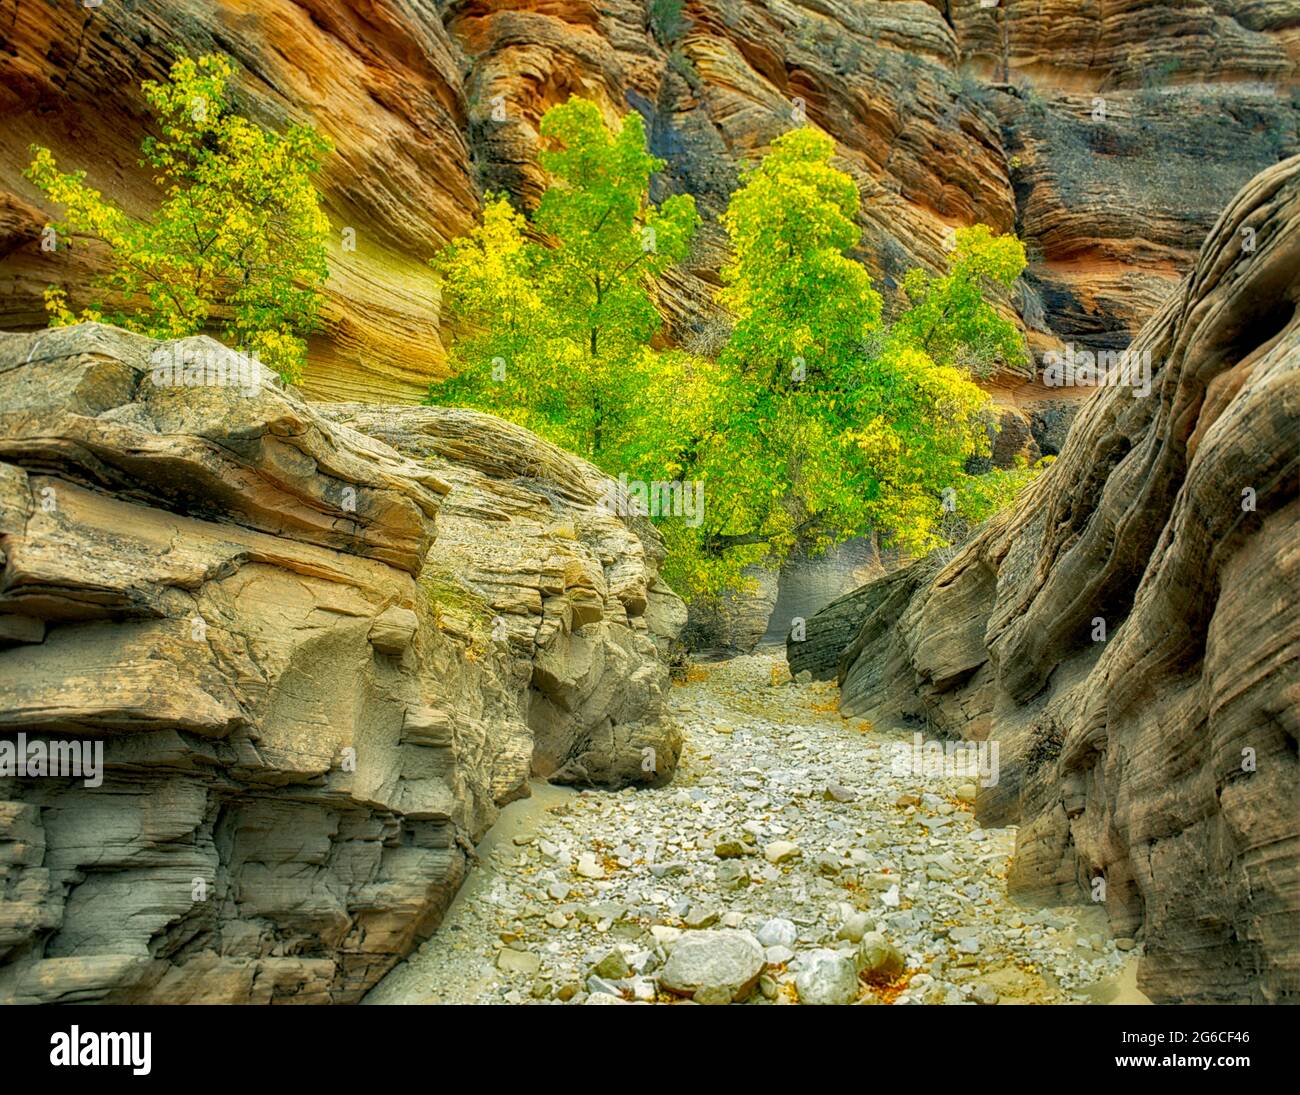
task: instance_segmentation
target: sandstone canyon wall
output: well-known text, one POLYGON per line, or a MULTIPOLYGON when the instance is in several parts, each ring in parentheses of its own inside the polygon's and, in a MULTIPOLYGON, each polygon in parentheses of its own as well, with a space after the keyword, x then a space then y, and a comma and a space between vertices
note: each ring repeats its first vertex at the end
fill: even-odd
POLYGON ((685 622, 684 606, 657 578, 663 545, 648 524, 631 527, 596 504, 607 482, 595 468, 490 415, 410 407, 317 409, 269 381, 214 386, 214 370, 237 366, 238 356, 205 337, 163 344, 97 324, 0 337, 0 715, 5 741, 98 740, 104 747, 103 785, 29 772, 0 777, 0 1002, 354 1001, 437 924, 499 806, 526 793, 529 774, 612 787, 669 778, 681 736, 660 714, 669 676, 662 654, 685 622))
POLYGON ((791 670, 839 677, 843 712, 933 735, 999 743, 1001 778, 978 795, 977 812, 989 825, 1020 824, 1009 882, 1012 892, 1045 903, 1102 898, 1116 932, 1146 938, 1138 985, 1157 1001, 1300 1002, 1300 533, 1300 157, 1259 174, 1234 198, 1209 235, 1192 272, 1140 334, 1134 348, 1151 353, 1156 372, 1149 397, 1122 386, 1101 389, 1080 409, 1058 461, 953 556, 926 559, 844 597, 809 621, 807 642, 788 644, 791 670))
MULTIPOLYGON (((324 329, 314 341, 305 389, 317 398, 416 401, 444 367, 437 287, 425 260, 472 225, 488 189, 503 189, 530 206, 546 184, 537 161, 537 125, 545 109, 575 93, 595 99, 611 118, 634 108, 645 116, 653 150, 668 162, 660 188, 695 193, 706 221, 694 258, 660 287, 673 340, 704 340, 724 240, 716 220, 747 161, 805 117, 831 134, 863 194, 861 255, 889 297, 907 267, 941 265, 948 229, 980 220, 1025 238, 1034 261, 1008 307, 1020 315, 1035 349, 1066 342, 1093 347, 1122 347, 1186 272, 1205 233, 1231 195, 1258 170, 1300 150, 1295 97, 1300 44, 1300 8, 1291 0, 1004 0, 990 8, 977 0, 688 0, 677 23, 654 17, 643 0, 537 2, 274 0, 110 0, 95 8, 61 0, 11 5, 0 22, 0 327, 42 325, 41 291, 52 282, 81 287, 97 262, 93 247, 41 252, 40 229, 56 212, 20 175, 36 141, 132 210, 149 208, 151 190, 136 151, 149 123, 138 82, 165 74, 173 47, 229 53, 239 68, 237 107, 266 125, 309 118, 336 142, 322 186, 335 237, 324 329), (345 250, 344 228, 355 229, 356 250, 345 250)), ((1010 406, 1039 401, 1031 377, 1007 376, 996 394, 1010 406)))

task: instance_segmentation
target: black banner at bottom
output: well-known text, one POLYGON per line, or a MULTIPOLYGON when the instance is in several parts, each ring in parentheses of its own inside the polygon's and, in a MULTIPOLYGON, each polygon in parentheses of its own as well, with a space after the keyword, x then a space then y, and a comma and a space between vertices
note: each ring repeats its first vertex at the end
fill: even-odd
POLYGON ((478 1008, 461 1006, 353 1007, 82 1006, 0 1008, 0 1070, 8 1090, 21 1090, 14 1081, 56 1078, 66 1085, 112 1078, 140 1082, 230 1077, 260 1085, 281 1079, 301 1085, 315 1063, 331 1081, 374 1082, 379 1061, 398 1069, 423 1059, 435 1044, 469 1070, 478 1051, 507 1052, 516 1062, 554 1060, 558 1046, 571 1046, 574 1077, 583 1071, 584 1047, 604 1046, 624 1068, 658 1054, 691 1054, 694 1081, 705 1079, 714 1059, 720 1078, 735 1079, 736 1060, 730 1052, 709 1050, 735 1021, 736 1050, 785 1047, 802 1056, 819 1045, 818 1075, 844 1068, 847 1077, 860 1081, 867 1053, 872 1083, 971 1079, 971 1068, 1024 1069, 1039 1057, 1061 1054, 1071 1071, 1092 1079, 1109 1072, 1177 1075, 1180 1084, 1196 1073, 1222 1083, 1230 1072, 1273 1076, 1294 1059, 1295 1011, 1285 1007, 955 1007, 851 1007, 835 1008, 734 1006, 702 1013, 697 1005, 617 1008, 577 1017, 557 1006, 478 1008))

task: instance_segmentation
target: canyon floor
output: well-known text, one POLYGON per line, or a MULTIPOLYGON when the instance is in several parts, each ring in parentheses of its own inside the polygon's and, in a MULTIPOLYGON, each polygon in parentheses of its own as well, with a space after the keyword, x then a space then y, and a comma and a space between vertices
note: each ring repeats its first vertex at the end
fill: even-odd
POLYGON ((687 735, 681 766, 672 784, 660 789, 580 793, 535 782, 532 797, 510 805, 478 848, 480 860, 437 933, 368 994, 366 1003, 677 1002, 667 986, 684 975, 665 963, 684 941, 701 978, 727 979, 758 942, 764 971, 748 1003, 794 1003, 809 997, 853 998, 860 1003, 1145 1003, 1134 982, 1141 940, 1112 939, 1099 907, 1028 908, 1009 899, 1004 880, 1016 830, 980 828, 967 802, 971 779, 947 773, 899 770, 894 750, 911 738, 838 716, 834 684, 791 682, 780 649, 696 667, 673 691, 672 710, 687 735), (863 976, 845 983, 843 963, 852 960, 863 976), (890 946, 903 958, 901 973, 889 966, 890 946))

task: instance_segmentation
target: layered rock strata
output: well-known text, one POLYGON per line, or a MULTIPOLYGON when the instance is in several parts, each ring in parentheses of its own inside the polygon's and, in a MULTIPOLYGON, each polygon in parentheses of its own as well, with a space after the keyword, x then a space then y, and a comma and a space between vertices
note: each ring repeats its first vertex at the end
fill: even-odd
POLYGON ((632 528, 597 504, 604 484, 596 469, 491 416, 408 408, 316 410, 207 338, 163 344, 95 324, 0 339, 0 760, 10 759, 0 775, 0 1001, 353 1001, 438 924, 498 806, 526 793, 530 773, 610 786, 669 778, 680 736, 660 715, 669 674, 659 652, 683 625, 683 606, 656 577, 663 548, 649 527, 632 528), (50 764, 18 767, 6 746, 32 758, 49 747, 50 764), (92 771, 70 768, 75 743, 92 771))
POLYGON ((228 53, 238 66, 235 106, 264 125, 310 119, 336 143, 320 183, 333 233, 323 330, 313 341, 305 389, 320 399, 416 400, 445 368, 445 333, 429 257, 475 222, 487 190, 503 190, 529 208, 547 183, 537 159, 539 118, 574 93, 596 100, 611 120, 633 108, 645 117, 652 150, 668 162, 655 190, 694 193, 706 220, 695 255, 659 286, 671 338, 690 345, 706 338, 725 240, 716 219, 746 166, 778 134, 807 120, 832 135, 863 196, 861 255, 890 299, 909 266, 941 267, 950 229, 977 221, 1020 234, 1031 250, 1030 271, 1005 306, 1018 314, 1036 350, 1066 342, 1092 348, 1123 346, 1191 265, 1200 240, 1230 195, 1260 169, 1300 150, 1296 104, 1300 22, 1292 4, 1244 0, 1002 1, 688 0, 679 15, 639 0, 588 3, 379 0, 360 6, 331 0, 197 4, 190 0, 140 0, 89 7, 67 2, 16 5, 0 24, 0 326, 43 324, 41 293, 51 282, 67 286, 77 302, 105 256, 82 240, 43 250, 42 228, 59 213, 21 176, 35 141, 132 212, 146 213, 157 199, 137 156, 150 119, 138 83, 164 76, 175 49, 228 53))

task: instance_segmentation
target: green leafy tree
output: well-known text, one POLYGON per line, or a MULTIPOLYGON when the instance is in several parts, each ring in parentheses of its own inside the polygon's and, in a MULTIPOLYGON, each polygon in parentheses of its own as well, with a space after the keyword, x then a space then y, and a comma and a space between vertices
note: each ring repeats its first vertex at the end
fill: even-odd
POLYGON ((983 225, 960 234, 952 268, 945 276, 909 274, 910 308, 892 328, 882 322, 881 302, 865 269, 847 254, 859 242, 857 188, 850 177, 832 166, 833 141, 807 127, 780 137, 734 195, 723 220, 734 250, 719 298, 735 318, 732 334, 719 358, 719 384, 730 393, 716 402, 726 413, 684 439, 681 459, 687 474, 705 479, 710 502, 705 522, 696 530, 676 529, 672 575, 687 593, 712 593, 738 582, 740 569, 762 557, 776 564, 799 542, 817 549, 875 528, 908 550, 922 551, 940 543, 944 490, 963 482, 968 458, 988 454, 988 400, 963 364, 975 346, 1018 359, 1018 336, 982 297, 984 278, 1009 286, 1025 263, 1017 240, 993 236, 983 225))
POLYGON ((76 314, 62 288, 47 289, 46 302, 53 326, 98 318, 159 338, 184 337, 215 326, 235 347, 254 353, 288 379, 297 379, 306 354, 303 336, 314 328, 321 302, 320 287, 327 275, 326 254, 329 226, 311 179, 333 146, 309 125, 291 125, 282 135, 270 132, 232 111, 226 90, 233 71, 226 57, 177 58, 166 81, 141 85, 161 132, 143 141, 141 165, 150 168, 164 199, 152 215, 136 218, 85 183, 85 172, 60 172, 49 149, 33 145, 33 161, 25 174, 67 213, 55 227, 60 236, 87 235, 108 246, 108 272, 93 286, 103 297, 76 314))
POLYGON ((1027 264, 1024 244, 1013 236, 997 236, 984 224, 956 230, 950 270, 939 277, 920 269, 910 270, 903 280, 903 290, 911 305, 895 325, 896 334, 913 342, 939 363, 960 365, 977 375, 986 375, 1000 365, 1017 365, 1027 360, 1023 340, 1014 323, 1000 314, 984 296, 990 287, 1008 291, 1027 264))
POLYGON ((651 174, 662 165, 646 153, 640 119, 632 114, 611 133, 592 104, 572 99, 543 118, 544 164, 555 178, 530 223, 500 196, 489 199, 480 227, 448 246, 434 262, 442 277, 444 307, 457 333, 450 352, 456 376, 431 388, 431 399, 480 407, 512 418, 630 480, 703 482, 705 503, 702 521, 682 515, 657 517, 669 547, 666 576, 688 598, 740 587, 750 562, 778 563, 797 544, 820 548, 875 528, 909 550, 921 551, 945 542, 945 499, 958 498, 963 518, 982 514, 1021 480, 967 486, 966 461, 989 452, 989 399, 972 380, 969 362, 992 353, 1009 362, 1022 353, 1016 330, 985 300, 985 289, 1010 286, 1024 264, 1019 243, 977 226, 959 233, 950 270, 940 275, 909 273, 907 309, 891 327, 867 271, 849 255, 859 242, 857 188, 850 177, 832 165, 833 141, 810 127, 784 135, 747 176, 722 219, 733 249, 718 300, 730 317, 730 331, 715 358, 652 349, 649 342, 660 326, 651 281, 684 256, 698 218, 690 198, 670 198, 657 208, 645 200, 651 174))
POLYGON ((442 277, 443 307, 460 333, 450 352, 455 378, 431 388, 430 399, 469 404, 520 421, 551 439, 600 462, 615 461, 622 446, 635 444, 646 397, 662 364, 649 345, 661 322, 652 294, 652 279, 685 257, 699 218, 689 195, 670 196, 657 206, 647 198, 650 178, 664 163, 647 153, 641 116, 631 113, 611 132, 594 103, 575 98, 546 112, 539 131, 547 145, 540 163, 554 177, 529 224, 501 195, 490 196, 480 225, 466 237, 453 241, 432 263, 442 277))

